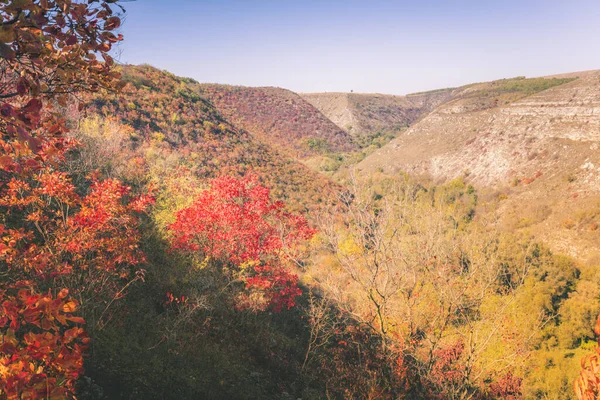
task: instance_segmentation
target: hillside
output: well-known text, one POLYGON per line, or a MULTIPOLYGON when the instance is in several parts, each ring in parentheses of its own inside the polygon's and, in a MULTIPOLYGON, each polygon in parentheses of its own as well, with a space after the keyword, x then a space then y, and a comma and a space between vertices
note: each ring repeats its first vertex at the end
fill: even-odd
POLYGON ((338 153, 352 151, 357 149, 349 134, 338 127, 302 98, 289 90, 271 87, 256 88, 235 86, 203 84, 198 87, 200 94, 211 102, 218 109, 221 114, 236 126, 250 133, 263 142, 296 158, 302 159, 312 156, 329 152, 338 153))
POLYGON ((595 218, 585 217, 581 212, 594 204, 600 192, 598 167, 600 163, 599 140, 600 71, 590 71, 581 73, 534 79, 519 78, 466 86, 456 95, 456 99, 444 104, 393 141, 357 165, 364 172, 380 170, 395 173, 401 171, 432 178, 437 181, 446 181, 462 175, 475 186, 492 188, 509 199, 499 203, 499 213, 505 221, 507 229, 517 228, 535 233, 561 251, 584 258, 595 257, 592 245, 596 246, 595 218))
MULTIPOLYGON (((161 169, 160 174, 167 175, 183 168, 198 179, 204 180, 226 173, 240 174, 250 171, 259 174, 262 179, 272 187, 277 197, 288 202, 293 208, 302 209, 312 208, 324 200, 331 189, 338 187, 334 183, 262 142, 244 130, 233 125, 220 114, 210 103, 200 96, 200 85, 190 79, 180 78, 149 66, 124 66, 122 72, 127 85, 119 96, 96 96, 86 111, 87 117, 99 117, 116 121, 122 125, 120 129, 125 136, 125 142, 114 156, 129 163, 136 158, 143 168, 134 172, 138 175, 149 174, 151 170, 161 169)), ((113 163, 119 162, 116 158, 113 163)))
POLYGON ((379 135, 395 134, 413 124, 436 107, 452 98, 453 89, 447 89, 436 91, 416 94, 405 96, 400 96, 377 94, 340 93, 302 93, 301 96, 319 110, 328 118, 341 128, 364 141, 379 135))

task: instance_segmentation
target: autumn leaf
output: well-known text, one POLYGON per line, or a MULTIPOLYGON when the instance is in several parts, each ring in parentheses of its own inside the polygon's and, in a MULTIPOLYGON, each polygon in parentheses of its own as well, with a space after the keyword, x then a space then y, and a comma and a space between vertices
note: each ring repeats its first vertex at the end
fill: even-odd
POLYGON ((62 308, 62 311, 67 313, 71 313, 76 311, 78 307, 76 302, 72 301, 65 303, 62 308))
POLYGON ((119 28, 121 24, 121 21, 119 17, 114 16, 109 18, 105 21, 104 28, 104 29, 111 30, 113 30, 119 28))

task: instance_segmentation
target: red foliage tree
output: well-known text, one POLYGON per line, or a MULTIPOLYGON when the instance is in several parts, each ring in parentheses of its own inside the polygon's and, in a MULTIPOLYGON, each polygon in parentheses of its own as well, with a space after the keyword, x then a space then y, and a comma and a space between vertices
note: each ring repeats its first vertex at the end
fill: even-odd
POLYGON ((67 127, 60 108, 72 103, 79 93, 119 88, 121 84, 109 52, 113 44, 123 39, 115 32, 121 22, 114 9, 118 0, 16 0, 0 3, 0 273, 3 281, 0 285, 0 331, 2 338, 0 349, 0 398, 64 398, 72 395, 73 385, 82 370, 82 355, 88 340, 83 329, 72 325, 85 322, 71 313, 98 306, 106 296, 115 296, 119 278, 128 275, 132 266, 144 259, 138 249, 137 217, 132 212, 142 210, 152 199, 145 197, 130 199, 128 188, 113 180, 101 181, 92 176, 90 190, 76 190, 70 176, 56 168, 75 144, 64 136, 67 127), (69 293, 84 302, 80 305, 68 297, 69 293))
POLYGON ((510 372, 509 372, 504 375, 497 381, 490 384, 489 389, 489 393, 490 397, 501 399, 514 400, 522 398, 522 383, 523 379, 517 376, 510 372))
POLYGON ((93 284, 94 271, 123 277, 129 275, 128 267, 144 261, 143 255, 138 249, 139 238, 137 212, 143 211, 154 200, 148 195, 128 198, 130 188, 115 180, 101 181, 92 176, 89 194, 78 195, 69 175, 47 168, 28 180, 14 176, 4 185, 0 184, 0 208, 4 216, 0 219, 0 260, 13 275, 45 280, 85 273, 87 284, 93 284))
MULTIPOLYGON (((287 263, 294 258, 294 250, 300 241, 309 239, 315 233, 303 217, 285 212, 283 203, 271 201, 269 189, 260 185, 256 177, 248 176, 241 179, 230 177, 222 177, 212 181, 209 189, 201 193, 191 206, 178 212, 175 223, 169 226, 173 247, 188 253, 197 253, 233 267, 248 290, 263 297, 261 303, 265 306, 272 306, 275 311, 293 307, 295 303, 294 299, 301 293, 297 285, 297 276, 288 271, 287 263)), ((240 307, 249 307, 255 298, 244 293, 240 298, 240 307)))
POLYGON ((428 374, 424 378, 424 384, 428 399, 470 398, 483 400, 488 399, 518 399, 522 397, 521 388, 522 378, 513 375, 510 371, 498 377, 490 377, 489 383, 470 382, 464 358, 465 346, 464 341, 460 340, 452 344, 438 349, 434 351, 433 363, 428 374))
POLYGON ((465 377, 465 366, 460 362, 464 351, 464 344, 461 340, 451 345, 435 350, 434 355, 434 362, 429 374, 426 377, 428 393, 428 398, 437 399, 455 398, 458 393, 465 389, 464 381, 465 377))
MULTIPOLYGON (((66 397, 82 370, 82 353, 88 340, 84 330, 70 325, 84 323, 83 319, 70 314, 76 311, 84 315, 94 315, 99 323, 103 323, 104 313, 100 314, 96 310, 108 310, 108 304, 122 293, 122 278, 129 278, 133 267, 144 261, 144 256, 139 249, 138 214, 154 201, 149 195, 131 197, 129 188, 114 180, 100 180, 93 175, 90 179, 89 189, 80 194, 68 174, 58 171, 51 167, 52 162, 37 167, 37 173, 28 174, 4 172, 0 181, 0 271, 5 281, 0 284, 0 331, 2 338, 0 353, 0 398, 31 398, 66 397), (68 293, 82 302, 80 311, 79 303, 66 297, 68 293), (38 287, 48 288, 48 294, 40 294, 38 287), (55 298, 51 292, 59 292, 55 298)), ((63 156, 62 152, 51 159, 58 162, 63 156)))

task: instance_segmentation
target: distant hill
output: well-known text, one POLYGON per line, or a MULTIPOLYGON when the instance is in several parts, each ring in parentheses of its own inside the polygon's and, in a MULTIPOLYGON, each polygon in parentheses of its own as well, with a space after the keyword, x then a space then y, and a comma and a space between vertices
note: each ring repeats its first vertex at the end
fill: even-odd
POLYGON ((235 86, 205 84, 198 86, 202 96, 211 102, 221 114, 236 126, 250 133, 263 142, 298 159, 302 159, 312 156, 329 152, 335 153, 352 151, 356 149, 351 136, 333 123, 310 104, 298 95, 288 90, 271 87, 262 87, 258 88, 235 86))
POLYGON ((600 117, 593 114, 600 98, 599 83, 600 73, 584 73, 580 78, 540 78, 530 79, 518 78, 470 85, 455 90, 452 100, 443 104, 389 144, 373 154, 358 165, 365 170, 381 167, 390 170, 403 170, 420 174, 429 174, 434 178, 452 178, 467 171, 472 181, 485 186, 505 184, 512 178, 521 174, 535 173, 543 165, 544 153, 554 149, 558 157, 566 156, 565 151, 558 151, 555 142, 567 140, 572 145, 585 141, 600 139, 598 128, 600 117))
POLYGON ((338 126, 364 142, 377 135, 399 132, 417 121, 436 107, 452 98, 453 90, 449 89, 435 91, 405 96, 399 96, 379 94, 341 93, 302 93, 301 96, 318 109, 338 126))

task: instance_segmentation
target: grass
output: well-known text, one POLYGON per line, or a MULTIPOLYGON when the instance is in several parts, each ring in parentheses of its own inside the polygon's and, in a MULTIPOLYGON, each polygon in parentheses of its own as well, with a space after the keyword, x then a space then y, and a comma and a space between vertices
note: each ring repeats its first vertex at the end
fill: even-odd
POLYGON ((531 95, 550 88, 568 83, 573 81, 578 78, 553 78, 549 79, 543 78, 534 78, 516 77, 518 78, 504 79, 491 82, 491 90, 495 92, 505 93, 506 92, 513 93, 517 92, 527 95, 531 95))

